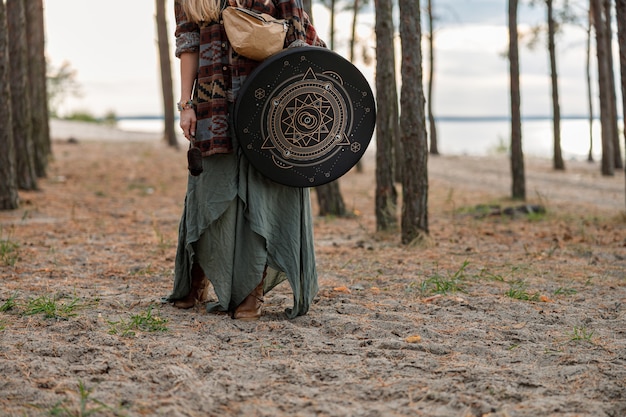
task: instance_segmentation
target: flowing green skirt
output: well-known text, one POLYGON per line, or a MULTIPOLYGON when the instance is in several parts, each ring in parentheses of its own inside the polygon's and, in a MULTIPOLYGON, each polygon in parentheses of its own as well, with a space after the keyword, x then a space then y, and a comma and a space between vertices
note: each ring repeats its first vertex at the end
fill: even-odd
POLYGON ((191 266, 195 261, 199 264, 212 284, 218 301, 207 305, 208 311, 233 311, 260 282, 266 265, 268 269, 264 284, 265 293, 286 279, 289 283, 293 294, 293 307, 286 310, 288 318, 306 314, 318 290, 317 275, 315 263, 313 231, 309 189, 283 186, 268 179, 251 166, 235 142, 235 150, 232 154, 215 155, 203 158, 203 173, 196 177, 189 176, 184 208, 180 224, 173 290, 167 299, 173 301, 185 297, 191 289, 191 266))

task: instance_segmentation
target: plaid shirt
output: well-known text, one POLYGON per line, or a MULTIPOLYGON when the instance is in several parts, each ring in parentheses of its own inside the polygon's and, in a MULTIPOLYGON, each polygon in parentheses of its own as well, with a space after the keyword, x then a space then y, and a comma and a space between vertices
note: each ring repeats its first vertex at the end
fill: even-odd
MULTIPOLYGON (((199 148, 204 156, 221 153, 229 153, 234 150, 230 135, 228 111, 246 77, 258 66, 259 62, 238 55, 230 46, 222 22, 204 22, 199 25, 189 21, 182 8, 182 0, 175 0, 176 36, 176 57, 186 52, 199 52, 199 62, 198 75, 193 99, 196 104, 197 123, 195 146, 199 148)), ((319 38, 307 15, 302 8, 302 0, 243 0, 241 6, 287 20, 290 24, 286 37, 285 47, 298 40, 303 41, 310 45, 325 46, 324 42, 319 38)), ((236 5, 234 0, 230 0, 231 4, 236 5)))

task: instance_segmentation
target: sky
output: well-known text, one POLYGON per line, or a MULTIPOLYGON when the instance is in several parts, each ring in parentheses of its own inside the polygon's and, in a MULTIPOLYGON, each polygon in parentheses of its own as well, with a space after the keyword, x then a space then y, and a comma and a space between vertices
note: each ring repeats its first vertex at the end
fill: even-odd
MULTIPOLYGON (((55 68, 67 61, 76 72, 76 79, 82 92, 81 97, 68 97, 60 110, 61 114, 85 110, 98 118, 111 111, 119 116, 162 115, 162 107, 156 38, 154 0, 118 0, 96 1, 74 0, 45 0, 46 50, 49 66, 55 68)), ((509 107, 508 84, 508 61, 503 54, 508 48, 507 0, 433 0, 437 20, 435 62, 434 113, 439 116, 507 116, 509 107)), ((561 110, 563 115, 583 115, 587 112, 585 73, 585 30, 571 27, 558 40, 558 65, 560 78, 561 110)), ((537 50, 521 49, 522 115, 551 115, 548 54, 541 45, 537 50)), ((373 58, 375 42, 373 36, 373 13, 363 15, 357 32, 364 50, 373 58)), ((526 32, 531 24, 543 19, 543 9, 520 8, 519 31, 526 32)), ((323 38, 328 39, 328 12, 322 7, 314 4, 313 17, 316 27, 323 38)), ((366 64, 360 56, 354 62, 374 87, 374 63, 366 64)), ((168 0, 167 5, 171 49, 174 44, 173 0, 168 0)), ((341 33, 337 35, 335 51, 347 58, 347 37, 341 33)), ((171 58, 175 88, 174 97, 178 100, 178 61, 172 51, 171 58)), ((351 20, 348 14, 339 16, 337 27, 345 33, 349 25, 340 24, 351 20)))

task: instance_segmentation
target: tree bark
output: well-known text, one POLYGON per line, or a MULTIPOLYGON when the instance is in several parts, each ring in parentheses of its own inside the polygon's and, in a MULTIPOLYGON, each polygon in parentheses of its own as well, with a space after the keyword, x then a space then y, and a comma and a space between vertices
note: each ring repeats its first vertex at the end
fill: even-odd
MULTIPOLYGON (((19 205, 17 184, 15 166, 15 156, 12 125, 12 113, 10 105, 0 106, 0 210, 7 210, 16 209, 19 205)), ((0 102, 5 103, 11 103, 11 92, 9 80, 9 53, 8 44, 9 42, 6 15, 6 10, 3 1, 0 1, 0 102)))
POLYGON ((547 8, 548 32, 548 46, 550 62, 551 75, 553 122, 553 168, 556 170, 565 170, 565 166, 562 154, 561 143, 561 117, 559 100, 558 77, 556 58, 556 53, 555 38, 556 26, 553 13, 553 0, 546 0, 547 8))
POLYGON ((156 0, 156 21, 161 81, 164 118, 164 138, 168 145, 175 148, 180 148, 175 131, 175 113, 173 91, 173 85, 169 43, 169 35, 167 26, 166 9, 166 0, 156 0))
POLYGON ((521 112, 520 85, 520 75, 517 20, 518 0, 509 0, 508 5, 509 35, 510 84, 511 108, 511 161, 512 183, 512 199, 526 200, 524 160, 522 145, 521 112))
POLYGON ((346 210, 342 195, 341 194, 338 179, 329 183, 314 188, 318 199, 319 213, 320 216, 329 216, 346 217, 348 214, 346 210))
MULTIPOLYGON (((624 123, 624 128, 623 132, 624 138, 624 147, 626 150, 626 0, 616 0, 616 10, 618 26, 618 34, 619 56, 621 80, 622 102, 622 119, 624 123)), ((626 167, 624 171, 626 179, 626 167)), ((625 203, 626 201, 626 189, 625 191, 625 203)))
POLYGON ((613 142, 613 155, 615 168, 619 169, 623 168, 623 164, 621 155, 619 139, 619 133, 617 113, 617 101, 614 71, 612 31, 612 11, 611 0, 604 0, 603 5, 606 28, 605 26, 606 39, 607 61, 609 92, 610 120, 611 138, 613 142))
POLYGON ((329 47, 332 51, 333 50, 335 49, 335 12, 336 0, 330 0, 330 34, 329 47))
POLYGON ((356 41, 356 30, 359 11, 360 4, 359 0, 354 0, 353 9, 353 17, 351 27, 350 45, 349 56, 350 61, 353 62, 355 58, 354 53, 356 41))
POLYGON ((402 59, 401 74, 402 78, 401 97, 401 140, 403 145, 404 161, 402 217, 401 224, 401 240, 403 244, 407 244, 424 239, 429 234, 428 215, 428 148, 425 115, 425 101, 423 87, 421 37, 420 12, 420 5, 419 1, 400 1, 400 34, 402 45, 402 59))
POLYGON ((601 174, 607 176, 613 176, 615 169, 614 150, 612 137, 610 95, 609 71, 608 66, 606 34, 606 27, 605 16, 603 12, 602 0, 590 0, 591 2, 595 33, 596 33, 596 51, 598 67, 598 78, 599 90, 600 112, 601 131, 602 149, 601 174))
POLYGON ((429 30, 429 67, 428 94, 427 104, 428 108, 429 129, 430 137, 430 155, 439 155, 438 146, 438 140, 435 119, 433 112, 433 102, 434 76, 435 72, 434 67, 434 22, 432 0, 428 0, 427 12, 428 16, 429 30))
POLYGON ((18 187, 24 190, 33 190, 37 189, 32 133, 31 108, 28 84, 29 70, 25 6, 25 0, 7 0, 6 4, 9 41, 11 99, 13 126, 13 137, 15 145, 16 159, 16 171, 18 187))
POLYGON ((397 191, 394 184, 394 146, 398 129, 398 101, 395 62, 394 43, 393 5, 392 0, 376 0, 375 4, 376 14, 376 79, 377 111, 376 134, 376 186, 375 209, 377 230, 382 231, 389 230, 397 226, 397 191))
POLYGON ((591 30, 592 28, 591 3, 589 7, 587 26, 586 30, 587 34, 586 45, 586 72, 587 94, 588 109, 589 139, 588 162, 593 162, 593 128, 594 116, 592 92, 591 75, 591 30))
POLYGON ((43 0, 26 0, 27 37, 29 58, 29 76, 32 130, 35 172, 37 177, 41 178, 46 176, 49 158, 52 151, 49 130, 49 119, 46 72, 44 11, 43 0))

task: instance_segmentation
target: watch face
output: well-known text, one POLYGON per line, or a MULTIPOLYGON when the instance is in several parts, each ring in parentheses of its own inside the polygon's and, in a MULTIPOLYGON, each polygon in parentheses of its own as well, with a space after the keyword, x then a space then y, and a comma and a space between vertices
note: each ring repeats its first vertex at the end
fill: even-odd
POLYGON ((322 185, 338 178, 350 170, 363 155, 371 139, 376 121, 375 100, 368 82, 355 66, 339 55, 325 48, 308 46, 287 49, 267 59, 249 76, 239 92, 235 107, 235 128, 238 140, 251 164, 267 177, 282 184, 299 187, 310 187, 322 185))

